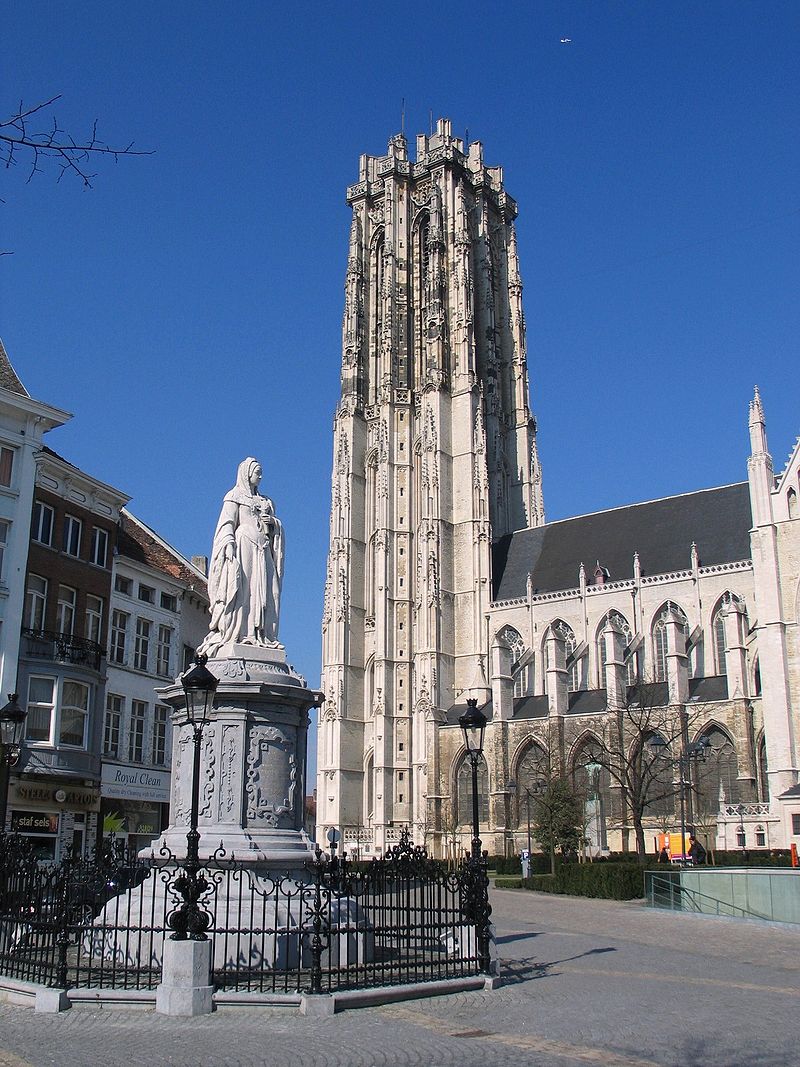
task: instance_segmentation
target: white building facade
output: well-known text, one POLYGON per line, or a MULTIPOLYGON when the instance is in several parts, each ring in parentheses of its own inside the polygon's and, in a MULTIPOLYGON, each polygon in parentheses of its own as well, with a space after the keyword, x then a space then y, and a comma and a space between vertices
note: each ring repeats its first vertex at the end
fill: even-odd
POLYGON ((204 573, 127 510, 122 511, 118 551, 114 560, 103 732, 103 755, 101 783, 103 832, 135 850, 147 846, 168 824, 172 727, 168 706, 160 703, 155 690, 171 681, 187 667, 208 628, 208 600, 204 573))
POLYGON ((36 455, 41 448, 44 434, 68 421, 72 415, 52 406, 32 399, 16 374, 3 345, 0 340, 0 698, 4 704, 8 694, 16 692, 21 630, 25 599, 25 580, 36 472, 36 455))

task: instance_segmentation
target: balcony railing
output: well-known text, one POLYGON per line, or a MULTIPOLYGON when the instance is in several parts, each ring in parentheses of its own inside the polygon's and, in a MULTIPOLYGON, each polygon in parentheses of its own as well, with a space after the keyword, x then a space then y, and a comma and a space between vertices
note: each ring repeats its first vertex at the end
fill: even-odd
POLYGON ((105 649, 98 643, 88 639, 53 631, 23 628, 22 633, 27 640, 26 655, 62 662, 86 666, 99 671, 101 659, 106 653, 105 649))

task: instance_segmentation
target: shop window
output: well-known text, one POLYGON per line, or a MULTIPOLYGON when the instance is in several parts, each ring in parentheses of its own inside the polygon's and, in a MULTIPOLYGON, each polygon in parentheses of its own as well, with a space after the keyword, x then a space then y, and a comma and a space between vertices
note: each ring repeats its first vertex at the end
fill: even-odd
POLYGON ((121 732, 124 704, 124 697, 116 694, 108 693, 107 698, 106 714, 105 718, 103 751, 104 755, 114 759, 120 759, 120 746, 121 732))
POLYGON ((88 721, 89 701, 89 687, 72 679, 63 679, 60 720, 59 743, 66 746, 80 748, 85 748, 88 721))
POLYGON ((103 599, 92 595, 87 595, 86 600, 86 638, 98 644, 102 643, 103 629, 103 599))
POLYGON ((149 650, 151 630, 151 622, 142 618, 137 618, 134 654, 134 666, 136 670, 147 671, 148 667, 149 650))
POLYGON ((92 533, 91 550, 90 558, 92 563, 100 567, 105 568, 107 563, 108 537, 108 533, 105 529, 97 527, 93 527, 92 533))
POLYGON ((0 447, 0 485, 10 487, 12 483, 14 454, 14 450, 6 447, 0 447))
POLYGON ((159 676, 168 677, 170 672, 170 659, 172 631, 170 627, 162 624, 158 628, 157 659, 156 672, 159 676))
POLYGON ((46 579, 34 574, 29 574, 27 579, 25 611, 22 627, 40 632, 44 627, 45 612, 48 584, 46 579))
POLYGON ((58 679, 53 677, 33 676, 29 679, 26 727, 26 738, 28 742, 79 748, 86 748, 89 711, 89 687, 83 683, 71 678, 58 679))
POLYGON ((26 738, 29 742, 52 743, 52 729, 55 707, 56 678, 34 676, 29 679, 26 725, 26 738))
POLYGON ((40 501, 34 501, 33 513, 32 538, 40 544, 50 547, 52 544, 52 539, 54 523, 54 509, 50 506, 40 501))
POLYGON ((145 724, 148 704, 134 699, 131 705, 131 713, 128 752, 128 758, 131 763, 143 763, 144 739, 145 724))
POLYGON ((74 516, 67 514, 64 519, 63 540, 63 549, 65 553, 78 558, 80 555, 82 524, 81 520, 74 516))
POLYGON ((167 749, 166 745, 169 714, 169 708, 163 705, 156 705, 154 713, 152 745, 152 764, 159 766, 165 766, 167 761, 166 755, 167 749))
POLYGON ((115 609, 112 614, 110 658, 112 662, 119 664, 125 664, 126 660, 126 640, 128 623, 130 616, 125 612, 115 609))

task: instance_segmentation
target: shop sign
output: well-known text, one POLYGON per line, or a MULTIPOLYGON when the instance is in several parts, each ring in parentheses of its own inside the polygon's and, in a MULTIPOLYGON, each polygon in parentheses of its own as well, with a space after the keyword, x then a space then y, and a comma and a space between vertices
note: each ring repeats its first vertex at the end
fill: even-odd
POLYGON ((104 763, 102 767, 101 792, 104 797, 121 799, 144 800, 165 803, 169 801, 170 781, 170 774, 167 770, 162 771, 148 770, 133 766, 104 763))
POLYGON ((78 810, 82 809, 95 810, 99 808, 100 795, 96 790, 76 787, 69 785, 55 787, 51 784, 19 782, 11 788, 9 800, 16 803, 40 803, 49 805, 55 803, 62 806, 68 810, 78 810))
POLYGON ((11 818, 11 832, 45 834, 58 834, 59 817, 57 813, 49 813, 26 811, 12 811, 11 818))

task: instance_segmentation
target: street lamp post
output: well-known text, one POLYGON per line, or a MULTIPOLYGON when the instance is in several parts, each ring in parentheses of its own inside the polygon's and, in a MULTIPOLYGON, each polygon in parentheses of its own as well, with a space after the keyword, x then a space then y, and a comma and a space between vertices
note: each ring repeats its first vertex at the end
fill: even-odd
POLYGON ((18 703, 18 693, 9 694, 9 701, 0 711, 0 769, 2 776, 0 783, 0 836, 5 832, 11 769, 19 760, 26 712, 18 703))
POLYGON ((182 872, 175 882, 175 887, 182 897, 182 903, 170 916, 168 921, 172 931, 171 940, 207 940, 206 930, 209 924, 209 917, 199 904, 199 900, 208 888, 208 882, 200 873, 198 820, 199 812, 199 787, 202 733, 207 724, 218 680, 206 667, 207 656, 197 654, 193 666, 180 678, 186 701, 187 720, 193 731, 193 763, 191 787, 190 827, 187 836, 187 850, 182 872))
POLYGON ((654 733, 649 742, 649 746, 654 757, 665 761, 678 768, 679 774, 680 813, 681 827, 681 866, 687 866, 685 842, 686 838, 686 789, 690 773, 691 764, 707 760, 711 743, 707 736, 703 736, 681 751, 677 757, 672 757, 667 754, 668 742, 658 733, 654 733))
POLYGON ((459 719, 468 756, 470 760, 472 773, 472 844, 471 853, 474 858, 480 858, 481 852, 481 843, 479 831, 478 769, 483 756, 483 749, 485 730, 487 723, 487 718, 477 706, 477 699, 470 697, 467 701, 468 709, 459 719))
POLYGON ((477 699, 471 698, 467 699, 468 710, 458 718, 472 770, 472 843, 471 852, 467 859, 465 875, 466 903, 466 913, 475 926, 479 966, 483 973, 490 973, 491 969, 489 923, 491 911, 488 899, 488 879, 485 861, 481 854, 481 846, 479 822, 478 769, 482 756, 487 718, 477 706, 477 699))

